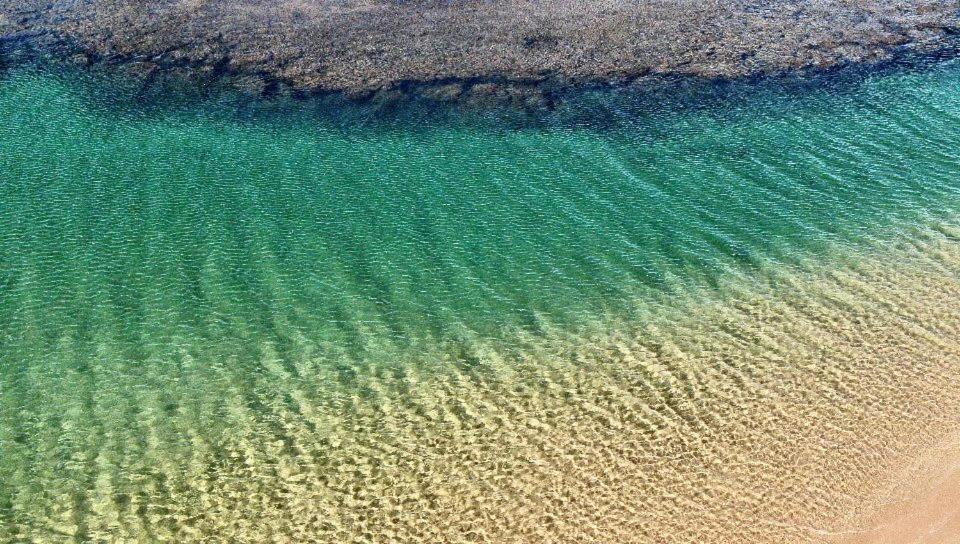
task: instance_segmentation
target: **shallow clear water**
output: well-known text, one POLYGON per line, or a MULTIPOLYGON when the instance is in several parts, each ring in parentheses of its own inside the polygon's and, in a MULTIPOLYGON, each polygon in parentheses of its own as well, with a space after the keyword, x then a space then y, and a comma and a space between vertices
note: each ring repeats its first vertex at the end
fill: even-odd
POLYGON ((285 124, 244 123, 217 107, 143 117, 127 112, 120 116, 90 108, 63 82, 31 75, 5 81, 2 98, 2 194, 5 330, 22 329, 40 311, 48 341, 73 333, 97 314, 112 321, 132 350, 162 340, 179 324, 202 339, 212 314, 227 320, 211 339, 228 334, 231 320, 261 338, 277 337, 276 319, 310 331, 311 337, 361 347, 373 334, 400 345, 412 338, 495 333, 505 327, 537 328, 542 320, 572 321, 603 309, 622 310, 619 302, 642 291, 682 289, 769 261, 787 265, 829 243, 849 243, 887 227, 948 211, 958 192, 957 135, 960 71, 946 67, 932 74, 885 77, 840 94, 823 91, 794 97, 766 88, 718 111, 645 112, 618 127, 599 132, 586 129, 493 130, 445 123, 405 131, 394 126, 348 130, 288 119, 285 124))
MULTIPOLYGON (((216 496, 223 468, 270 458, 280 464, 311 458, 303 472, 321 483, 339 467, 317 461, 318 452, 364 432, 390 444, 390 422, 373 430, 353 428, 339 418, 388 397, 413 414, 424 410, 395 400, 431 376, 464 371, 496 392, 493 366, 519 366, 549 338, 583 342, 583 336, 646 320, 690 297, 722 298, 725 284, 749 285, 773 271, 803 269, 831 255, 869 254, 911 232, 955 217, 960 188, 960 65, 953 63, 922 70, 876 74, 850 85, 793 90, 768 84, 654 106, 610 103, 603 126, 555 119, 530 125, 407 112, 401 121, 346 123, 296 104, 254 114, 219 100, 149 109, 98 101, 94 84, 32 72, 13 72, 0 82, 0 482, 0 523, 12 538, 92 540, 110 532, 148 540, 181 531, 206 496, 216 496), (179 503, 200 478, 214 486, 179 503), (124 522, 124 512, 151 523, 124 522)), ((334 498, 326 517, 341 517, 350 503, 334 498)), ((366 452, 360 456, 387 464, 399 454, 366 452)), ((359 529, 350 538, 377 540, 359 529)))

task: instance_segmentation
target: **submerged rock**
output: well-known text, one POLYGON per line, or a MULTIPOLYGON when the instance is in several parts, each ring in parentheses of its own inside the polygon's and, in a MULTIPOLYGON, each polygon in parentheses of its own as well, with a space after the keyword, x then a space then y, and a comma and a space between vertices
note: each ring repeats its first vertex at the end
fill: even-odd
POLYGON ((393 100, 397 91, 443 102, 464 99, 478 103, 491 99, 535 106, 550 102, 545 95, 562 87, 581 85, 628 85, 645 76, 688 76, 726 79, 796 70, 819 70, 855 62, 878 62, 907 50, 934 51, 948 47, 960 30, 960 0, 815 0, 799 1, 729 0, 573 1, 501 0, 473 1, 297 0, 97 0, 54 2, 43 0, 0 0, 0 50, 11 60, 12 51, 26 46, 77 64, 110 67, 135 63, 139 66, 123 72, 155 79, 156 72, 182 73, 199 82, 225 80, 234 87, 254 94, 268 94, 284 87, 300 93, 341 93, 352 99, 393 100))

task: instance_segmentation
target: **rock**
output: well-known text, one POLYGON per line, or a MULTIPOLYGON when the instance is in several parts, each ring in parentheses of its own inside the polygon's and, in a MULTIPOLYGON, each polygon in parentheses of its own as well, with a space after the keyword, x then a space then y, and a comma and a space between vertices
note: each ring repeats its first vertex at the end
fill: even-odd
POLYGON ((425 87, 422 93, 426 98, 442 102, 450 102, 455 100, 463 94, 463 85, 459 83, 449 83, 437 86, 429 86, 425 87))
POLYGON ((46 0, 0 0, 0 14, 17 14, 0 18, 0 47, 8 64, 22 58, 11 49, 32 49, 80 66, 136 64, 148 59, 153 68, 132 70, 143 77, 190 72, 189 81, 206 85, 215 78, 248 92, 268 95, 276 89, 288 89, 291 94, 339 93, 352 100, 374 100, 385 103, 401 98, 395 90, 443 102, 460 101, 477 104, 500 102, 530 109, 549 105, 558 88, 591 85, 633 85, 655 71, 661 77, 733 78, 881 60, 909 50, 931 53, 956 49, 960 27, 960 10, 956 0, 806 0, 799 5, 758 0, 686 0, 589 2, 521 0, 491 0, 484 2, 397 2, 393 0, 314 0, 310 9, 277 10, 272 0, 245 0, 144 2, 140 0, 100 0, 92 2, 50 2, 46 0))

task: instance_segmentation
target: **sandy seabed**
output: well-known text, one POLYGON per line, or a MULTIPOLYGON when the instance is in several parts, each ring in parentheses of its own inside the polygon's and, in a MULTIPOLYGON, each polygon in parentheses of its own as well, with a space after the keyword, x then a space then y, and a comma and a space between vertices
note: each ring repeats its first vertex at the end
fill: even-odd
MULTIPOLYGON (((37 448, 10 454, 34 456, 6 482, 15 486, 12 524, 0 529, 0 541, 11 542, 638 542, 742 543, 901 542, 881 532, 891 519, 915 520, 911 509, 931 511, 957 493, 947 485, 945 499, 926 499, 957 474, 936 475, 945 465, 917 459, 923 452, 946 452, 943 440, 960 430, 960 228, 943 221, 929 228, 890 234, 893 241, 858 253, 840 251, 815 263, 780 264, 756 274, 729 277, 718 290, 657 304, 643 323, 603 322, 590 331, 553 331, 517 341, 515 351, 478 338, 471 352, 427 371, 404 363, 353 368, 350 384, 306 355, 285 366, 271 346, 263 346, 264 375, 244 394, 221 364, 179 361, 180 388, 176 404, 156 390, 126 388, 107 362, 93 370, 94 377, 36 375, 26 378, 53 399, 72 387, 90 391, 83 404, 45 403, 32 408, 39 423, 55 411, 60 426, 40 429, 37 448), (148 409, 134 429, 109 419, 134 404, 148 409), (215 384, 227 397, 225 414, 212 409, 224 396, 204 394, 215 384), (117 392, 96 387, 98 377, 120 384, 117 392), (84 454, 58 460, 65 443, 84 454)), ((423 349, 419 357, 450 357, 423 349)), ((144 367, 140 373, 171 371, 144 367)))

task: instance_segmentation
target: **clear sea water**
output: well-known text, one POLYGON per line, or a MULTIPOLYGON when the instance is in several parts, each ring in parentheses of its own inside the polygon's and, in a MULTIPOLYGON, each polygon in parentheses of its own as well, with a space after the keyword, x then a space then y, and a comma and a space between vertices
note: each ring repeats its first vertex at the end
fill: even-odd
MULTIPOLYGON (((269 501, 295 501, 332 483, 331 473, 360 471, 362 480, 405 454, 372 446, 353 456, 370 460, 373 473, 320 458, 341 443, 390 444, 394 427, 410 434, 427 406, 397 399, 433 392, 421 383, 453 374, 493 395, 515 382, 495 376, 523 367, 522 383, 551 380, 528 368, 529 358, 565 357, 561 348, 538 347, 564 337, 575 343, 623 323, 641 323, 692 297, 723 298, 725 285, 763 283, 771 270, 788 272, 897 244, 928 225, 953 221, 960 201, 960 64, 948 63, 916 70, 894 70, 798 87, 768 82, 700 88, 670 99, 593 96, 536 120, 494 112, 460 116, 412 106, 399 113, 307 102, 248 104, 221 97, 141 106, 92 80, 29 70, 9 72, 0 85, 0 541, 144 541, 208 537, 258 542, 257 531, 192 524, 198 515, 221 508, 268 516, 269 501), (303 475, 304 488, 273 496, 269 482, 225 497, 226 481, 276 477, 286 469, 303 475), (368 409, 383 414, 367 429, 350 424, 368 409)), ((384 512, 381 505, 359 507, 335 493, 326 497, 313 538, 322 541, 389 541, 343 511, 384 512)), ((483 412, 483 403, 463 399, 457 413, 483 412)), ((269 538, 298 541, 279 524, 269 538)), ((535 395, 521 412, 541 410, 535 395)))

